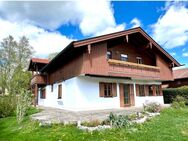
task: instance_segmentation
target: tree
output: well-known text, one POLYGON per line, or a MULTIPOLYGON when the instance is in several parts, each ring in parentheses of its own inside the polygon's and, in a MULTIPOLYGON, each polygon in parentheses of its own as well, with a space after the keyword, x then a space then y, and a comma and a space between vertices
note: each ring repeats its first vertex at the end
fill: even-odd
POLYGON ((26 71, 27 66, 33 52, 33 50, 29 43, 29 40, 24 36, 20 38, 19 42, 15 41, 13 37, 11 36, 6 37, 8 38, 3 39, 3 40, 0 45, 0 86, 2 90, 2 91, 4 94, 6 89, 7 90, 9 94, 14 94, 18 93, 18 89, 21 87, 28 88, 28 86, 29 80, 31 76, 29 72, 26 71))
POLYGON ((59 53, 57 52, 53 52, 55 53, 51 53, 48 55, 48 59, 51 60, 59 53))

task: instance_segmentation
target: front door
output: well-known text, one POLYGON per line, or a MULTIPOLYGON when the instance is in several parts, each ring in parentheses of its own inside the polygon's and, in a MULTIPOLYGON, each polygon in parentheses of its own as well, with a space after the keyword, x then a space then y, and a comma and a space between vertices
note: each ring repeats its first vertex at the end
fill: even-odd
POLYGON ((120 84, 120 106, 123 107, 130 106, 130 85, 128 84, 120 84))

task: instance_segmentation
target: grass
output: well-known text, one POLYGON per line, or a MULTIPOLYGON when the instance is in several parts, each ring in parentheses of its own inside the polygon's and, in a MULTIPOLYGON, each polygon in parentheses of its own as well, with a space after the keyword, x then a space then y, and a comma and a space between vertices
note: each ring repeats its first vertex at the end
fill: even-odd
POLYGON ((17 124, 15 117, 1 118, 0 121, 0 141, 47 141, 45 140, 52 141, 109 141, 165 141, 188 141, 188 108, 183 109, 164 109, 159 117, 156 117, 149 121, 141 125, 134 126, 129 129, 122 128, 120 129, 110 129, 99 132, 98 131, 94 132, 85 132, 78 129, 73 125, 54 125, 47 127, 39 127, 38 123, 30 120, 27 118, 21 125, 17 124))

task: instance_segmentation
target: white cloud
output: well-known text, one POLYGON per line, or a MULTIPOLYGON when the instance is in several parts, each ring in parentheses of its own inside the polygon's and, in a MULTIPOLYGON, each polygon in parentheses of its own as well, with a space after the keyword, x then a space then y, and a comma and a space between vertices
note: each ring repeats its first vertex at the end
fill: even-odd
POLYGON ((170 55, 175 56, 176 56, 176 52, 171 52, 170 55))
POLYGON ((47 57, 47 56, 49 53, 58 52, 62 50, 67 45, 73 40, 66 37, 67 36, 62 35, 58 32, 49 32, 41 28, 34 26, 30 24, 24 23, 11 22, 1 19, 0 20, 0 25, 1 29, 0 36, 0 41, 9 35, 12 35, 17 41, 21 36, 25 35, 29 39, 31 46, 33 46, 36 53, 35 56, 43 57, 47 57))
POLYGON ((186 52, 182 54, 184 58, 185 57, 188 57, 188 52, 186 52))
POLYGON ((120 31, 124 30, 126 25, 125 24, 121 24, 115 27, 109 27, 102 31, 97 32, 96 35, 99 36, 97 35, 102 35, 106 34, 120 31))
POLYGON ((183 47, 182 52, 186 51, 186 48, 184 48, 183 47))
POLYGON ((139 27, 141 26, 141 21, 137 18, 133 18, 130 23, 132 24, 132 28, 139 27))
POLYGON ((157 41, 163 46, 168 49, 169 49, 185 45, 187 43, 188 39, 188 10, 185 5, 181 3, 176 2, 174 3, 168 3, 165 8, 165 10, 166 10, 164 15, 161 15, 157 22, 153 25, 152 26, 153 38, 157 41))
POLYGON ((45 1, 40 2, 36 1, 30 2, 26 1, 6 2, 0 2, 0 17, 13 22, 23 21, 30 24, 42 27, 43 28, 51 30, 55 30, 65 24, 78 25, 83 35, 87 36, 91 36, 99 34, 99 32, 111 31, 115 31, 121 27, 124 29, 123 24, 117 25, 113 13, 113 9, 110 1, 106 0, 81 0, 77 1, 73 1, 43 2, 45 1))

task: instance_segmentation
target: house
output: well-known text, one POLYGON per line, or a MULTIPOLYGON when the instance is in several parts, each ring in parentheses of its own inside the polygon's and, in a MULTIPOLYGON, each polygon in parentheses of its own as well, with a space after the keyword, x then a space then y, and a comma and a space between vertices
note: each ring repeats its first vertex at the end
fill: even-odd
POLYGON ((116 108, 134 106, 142 106, 144 102, 155 101, 163 104, 163 96, 161 88, 162 81, 166 81, 173 80, 172 68, 181 65, 171 56, 152 39, 141 27, 131 29, 114 33, 77 41, 73 41, 49 62, 47 60, 35 59, 31 59, 29 70, 33 72, 33 77, 31 81, 31 86, 36 98, 36 104, 40 105, 77 111, 82 110, 90 110, 116 108))
POLYGON ((184 69, 179 69, 173 70, 173 73, 174 81, 167 81, 163 82, 163 87, 168 88, 175 88, 183 86, 188 86, 188 68, 182 68, 184 69))

